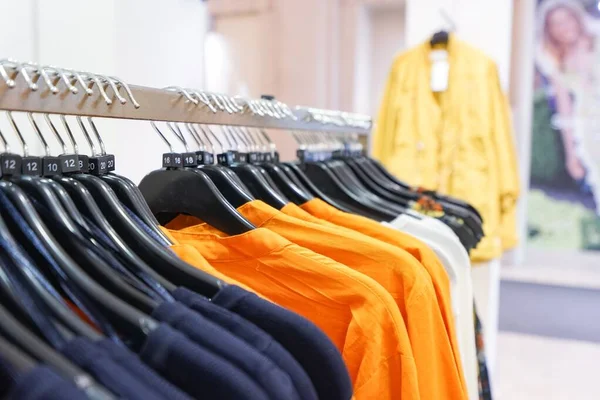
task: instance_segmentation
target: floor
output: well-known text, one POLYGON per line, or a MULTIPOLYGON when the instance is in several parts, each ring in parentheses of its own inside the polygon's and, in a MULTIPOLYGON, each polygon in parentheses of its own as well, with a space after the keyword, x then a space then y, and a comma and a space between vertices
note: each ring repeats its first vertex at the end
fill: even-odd
POLYGON ((561 268, 522 267, 518 270, 503 268, 500 295, 499 329, 497 363, 494 368, 494 399, 498 400, 588 400, 600 400, 600 386, 598 368, 600 361, 600 266, 595 270, 581 264, 577 267, 567 263, 561 268))
POLYGON ((498 347, 499 351, 496 369, 496 386, 494 393, 494 400, 600 400, 600 386, 598 368, 600 360, 600 344, 505 332, 500 332, 498 339, 498 347))

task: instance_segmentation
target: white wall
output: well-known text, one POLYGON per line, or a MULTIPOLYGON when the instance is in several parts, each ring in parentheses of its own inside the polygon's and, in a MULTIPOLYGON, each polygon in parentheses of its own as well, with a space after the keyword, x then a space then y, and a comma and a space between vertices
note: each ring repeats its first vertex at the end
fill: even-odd
POLYGON ((513 0, 406 0, 406 19, 407 23, 406 40, 408 46, 413 46, 426 40, 435 32, 441 29, 447 29, 448 26, 439 10, 444 10, 450 15, 456 26, 456 32, 459 37, 486 52, 498 63, 500 76, 503 87, 508 89, 510 74, 510 61, 512 40, 511 31, 513 11, 513 0))
POLYGON ((405 9, 402 5, 392 7, 379 7, 373 8, 370 12, 371 30, 371 50, 369 55, 371 59, 369 103, 369 109, 365 111, 371 115, 376 116, 377 115, 384 89, 390 70, 391 62, 400 51, 406 48, 405 37, 405 9))
MULTIPOLYGON (((203 43, 207 25, 205 5, 197 0, 172 0, 167 2, 160 0, 27 0, 15 1, 0 0, 4 10, 11 10, 0 17, 0 58, 9 57, 24 61, 32 61, 117 76, 129 83, 160 87, 171 85, 202 88, 204 79, 203 43)), ((148 172, 160 166, 160 154, 168 150, 147 122, 98 119, 96 123, 109 151, 117 155, 117 172, 138 181, 148 172), (139 157, 140 153, 148 156, 139 157)), ((40 147, 24 115, 15 116, 32 149, 39 151, 40 147)), ((4 115, 0 114, 0 127, 16 150, 21 149, 4 115)), ((87 146, 80 134, 77 141, 85 152, 87 146)), ((74 132, 80 132, 73 118, 71 125, 74 132)), ((41 128, 47 129, 39 117, 41 128)), ((59 151, 54 142, 54 152, 59 151)))

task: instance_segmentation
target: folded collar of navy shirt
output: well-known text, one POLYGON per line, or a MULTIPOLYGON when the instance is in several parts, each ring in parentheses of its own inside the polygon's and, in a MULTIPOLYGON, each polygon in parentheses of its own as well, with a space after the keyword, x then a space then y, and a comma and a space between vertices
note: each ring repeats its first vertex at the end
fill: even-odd
POLYGON ((139 354, 143 361, 175 385, 193 397, 200 398, 262 400, 269 400, 268 394, 245 373, 228 361, 208 350, 196 344, 183 334, 162 322, 156 329, 150 332, 139 354))
POLYGON ((198 313, 178 302, 164 302, 153 311, 152 316, 158 320, 166 323, 183 333, 196 343, 229 361, 242 370, 255 380, 271 398, 278 399, 299 400, 299 396, 294 387, 288 374, 282 370, 269 359, 242 340, 198 313))
POLYGON ((243 317, 268 333, 290 352, 308 374, 315 388, 320 399, 337 400, 348 400, 353 396, 352 383, 347 368, 340 353, 331 340, 312 322, 297 314, 261 298, 254 294, 234 285, 228 285, 220 290, 211 300, 214 304, 228 309, 243 317))
POLYGON ((173 297, 190 308, 233 334, 244 341, 267 357, 290 376, 295 389, 302 400, 318 400, 316 390, 309 376, 298 362, 283 346, 267 333, 255 325, 236 314, 222 307, 215 305, 208 299, 186 288, 179 287, 172 293, 173 297))

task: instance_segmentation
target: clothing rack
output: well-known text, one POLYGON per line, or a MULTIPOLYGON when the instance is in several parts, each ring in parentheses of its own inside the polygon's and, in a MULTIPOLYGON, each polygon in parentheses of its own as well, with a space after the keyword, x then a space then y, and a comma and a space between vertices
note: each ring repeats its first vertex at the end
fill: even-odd
POLYGON ((291 107, 272 98, 250 99, 178 87, 158 88, 130 85, 118 78, 94 73, 76 71, 53 66, 44 66, 5 59, 0 61, 0 110, 125 119, 241 126, 304 131, 318 131, 364 135, 369 134, 372 122, 370 117, 358 114, 304 107, 291 107))

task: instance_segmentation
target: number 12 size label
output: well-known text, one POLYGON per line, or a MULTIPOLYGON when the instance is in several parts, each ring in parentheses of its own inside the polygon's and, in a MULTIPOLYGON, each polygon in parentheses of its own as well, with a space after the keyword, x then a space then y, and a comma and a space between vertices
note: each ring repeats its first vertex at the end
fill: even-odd
POLYGON ((81 168, 79 164, 79 159, 78 155, 74 154, 67 154, 59 156, 60 160, 60 165, 62 173, 71 173, 80 172, 81 168))
POLYGON ((21 172, 23 175, 36 176, 41 176, 42 172, 42 159, 39 157, 28 156, 22 158, 21 172))

